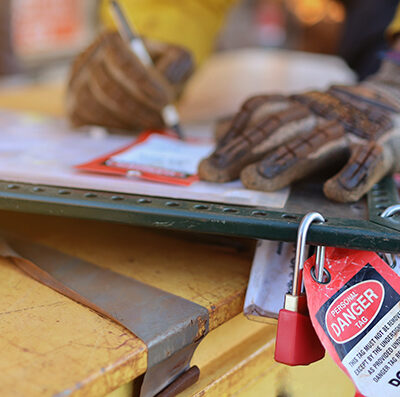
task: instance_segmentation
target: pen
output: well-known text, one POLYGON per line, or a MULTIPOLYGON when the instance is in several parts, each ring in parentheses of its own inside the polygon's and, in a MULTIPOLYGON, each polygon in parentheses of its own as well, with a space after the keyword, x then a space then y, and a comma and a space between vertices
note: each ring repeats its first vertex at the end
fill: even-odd
MULTIPOLYGON (((153 66, 152 60, 140 36, 136 34, 126 18, 118 1, 112 0, 111 5, 112 14, 116 22, 119 32, 125 41, 129 43, 131 49, 140 60, 144 66, 153 66)), ((180 124, 180 119, 176 107, 172 104, 168 104, 163 108, 161 112, 163 120, 166 126, 176 131, 179 138, 183 140, 183 133, 180 124)))

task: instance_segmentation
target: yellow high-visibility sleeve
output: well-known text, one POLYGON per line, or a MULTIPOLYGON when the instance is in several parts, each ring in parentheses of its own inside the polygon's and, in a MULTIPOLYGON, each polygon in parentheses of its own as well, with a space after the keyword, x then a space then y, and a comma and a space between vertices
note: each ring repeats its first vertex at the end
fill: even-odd
MULTIPOLYGON (((126 14, 128 19, 133 25, 138 33, 146 37, 182 46, 191 51, 197 64, 204 60, 212 51, 216 37, 230 7, 237 0, 119 0, 126 14)), ((103 21, 106 27, 115 27, 109 7, 109 0, 102 0, 100 12, 103 21)))
POLYGON ((397 8, 395 15, 393 19, 386 32, 389 39, 393 39, 394 36, 398 34, 400 34, 400 4, 397 8))

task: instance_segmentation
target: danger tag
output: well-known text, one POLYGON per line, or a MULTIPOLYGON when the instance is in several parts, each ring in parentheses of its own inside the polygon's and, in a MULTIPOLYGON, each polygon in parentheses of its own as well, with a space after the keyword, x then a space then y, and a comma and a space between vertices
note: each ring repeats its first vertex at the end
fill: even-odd
POLYGON ((400 278, 376 253, 334 248, 327 248, 325 266, 329 276, 324 283, 318 283, 313 276, 315 257, 310 258, 306 263, 304 269, 304 280, 309 310, 313 325, 324 347, 340 367, 353 381, 358 390, 367 397, 383 396, 388 397, 400 395, 400 278))

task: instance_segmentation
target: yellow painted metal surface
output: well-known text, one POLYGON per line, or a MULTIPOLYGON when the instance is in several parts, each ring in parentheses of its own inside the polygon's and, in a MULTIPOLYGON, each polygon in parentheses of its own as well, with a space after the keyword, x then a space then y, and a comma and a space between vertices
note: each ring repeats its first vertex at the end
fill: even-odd
MULTIPOLYGON (((241 314, 211 332, 201 343, 194 355, 192 363, 198 365, 201 371, 200 378, 197 383, 180 394, 179 397, 219 397, 224 396, 249 397, 354 397, 354 387, 349 379, 339 370, 330 357, 326 357, 322 360, 309 366, 299 367, 290 367, 275 363, 273 359, 276 326, 252 322, 248 320, 241 314)), ((106 397, 131 397, 131 385, 126 385, 106 397)))
POLYGON ((0 108, 12 109, 14 110, 38 112, 56 116, 60 116, 64 114, 64 86, 61 84, 44 85, 16 86, 0 89, 0 108))
POLYGON ((106 397, 132 397, 133 395, 133 382, 130 382, 120 387, 107 395, 106 397))
POLYGON ((252 250, 239 253, 233 250, 198 242, 194 234, 192 240, 184 239, 172 232, 163 232, 148 228, 141 228, 105 222, 92 221, 28 214, 1 212, 0 227, 57 249, 68 254, 75 255, 98 265, 120 273, 207 307, 210 312, 210 329, 214 328, 241 312, 253 254, 252 250))
POLYGON ((247 320, 244 316, 240 315, 221 326, 209 334, 200 345, 193 358, 193 363, 199 365, 201 372, 199 382, 179 395, 180 397, 201 396, 217 397, 224 396, 251 397, 323 397, 354 397, 354 387, 351 382, 340 370, 329 357, 309 366, 301 367, 289 367, 276 363, 273 358, 276 326, 258 323, 247 320))
POLYGON ((29 278, 8 261, 1 259, 0 264, 0 391, 1 397, 52 396, 62 392, 73 392, 77 396, 100 396, 130 380, 135 373, 143 373, 146 369, 147 354, 145 345, 138 339, 123 328, 29 278))
MULTIPOLYGON (((15 396, 15 387, 11 389, 8 379, 22 379, 17 385, 18 393, 45 396, 72 389, 78 390, 77 395, 100 396, 129 381, 145 371, 146 351, 143 343, 119 326, 30 279, 2 261, 0 267, 5 272, 3 280, 10 280, 10 274, 16 274, 18 289, 7 281, 0 291, 0 297, 4 313, 29 291, 31 301, 28 306, 22 301, 17 313, 5 323, 0 322, 0 340, 4 335, 8 335, 6 344, 10 342, 9 336, 27 344, 28 351, 9 347, 0 357, 0 367, 7 366, 9 362, 25 362, 24 367, 12 366, 7 373, 0 373, 0 385, 4 385, 2 396, 15 396), (34 359, 29 351, 36 352, 35 345, 50 350, 52 354, 34 354, 34 359), (48 301, 67 302, 62 308, 56 306, 51 310, 46 306, 48 301), (90 346, 90 354, 74 340, 84 339, 83 346, 90 346), (26 379, 35 379, 39 389, 34 389, 26 379), (35 338, 31 337, 32 329, 22 325, 32 321, 35 338), (32 312, 23 309, 27 307, 37 308, 32 312), (137 364, 128 364, 136 359, 137 364), (91 365, 86 364, 89 356, 91 365), (85 326, 83 331, 79 325, 85 326)), ((238 314, 241 310, 251 261, 251 253, 238 253, 219 247, 182 239, 174 234, 110 223, 6 212, 0 212, 0 227, 52 247, 168 291, 205 306, 210 309, 210 326, 214 328, 238 314)))

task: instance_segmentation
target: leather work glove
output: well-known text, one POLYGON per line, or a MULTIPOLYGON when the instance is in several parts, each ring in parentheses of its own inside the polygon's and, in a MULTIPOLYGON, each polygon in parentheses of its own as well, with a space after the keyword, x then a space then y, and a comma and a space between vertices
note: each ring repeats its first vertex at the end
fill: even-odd
POLYGON ((193 62, 190 53, 180 47, 150 40, 143 40, 154 63, 154 67, 145 67, 117 32, 104 32, 90 46, 75 59, 71 69, 67 92, 66 104, 68 116, 73 126, 90 125, 97 125, 125 130, 156 129, 165 127, 160 112, 167 104, 173 102, 179 95, 186 81, 193 71, 193 62))
POLYGON ((345 202, 356 201, 369 191, 371 187, 389 172, 400 171, 400 65, 387 58, 378 73, 364 82, 353 86, 333 86, 326 92, 314 91, 292 96, 272 95, 263 95, 250 98, 242 106, 240 111, 234 116, 222 138, 218 142, 215 151, 199 164, 199 174, 201 179, 213 182, 224 182, 240 178, 246 188, 265 191, 275 191, 320 170, 340 159, 347 161, 342 169, 324 184, 323 190, 326 196, 334 201, 345 202))

